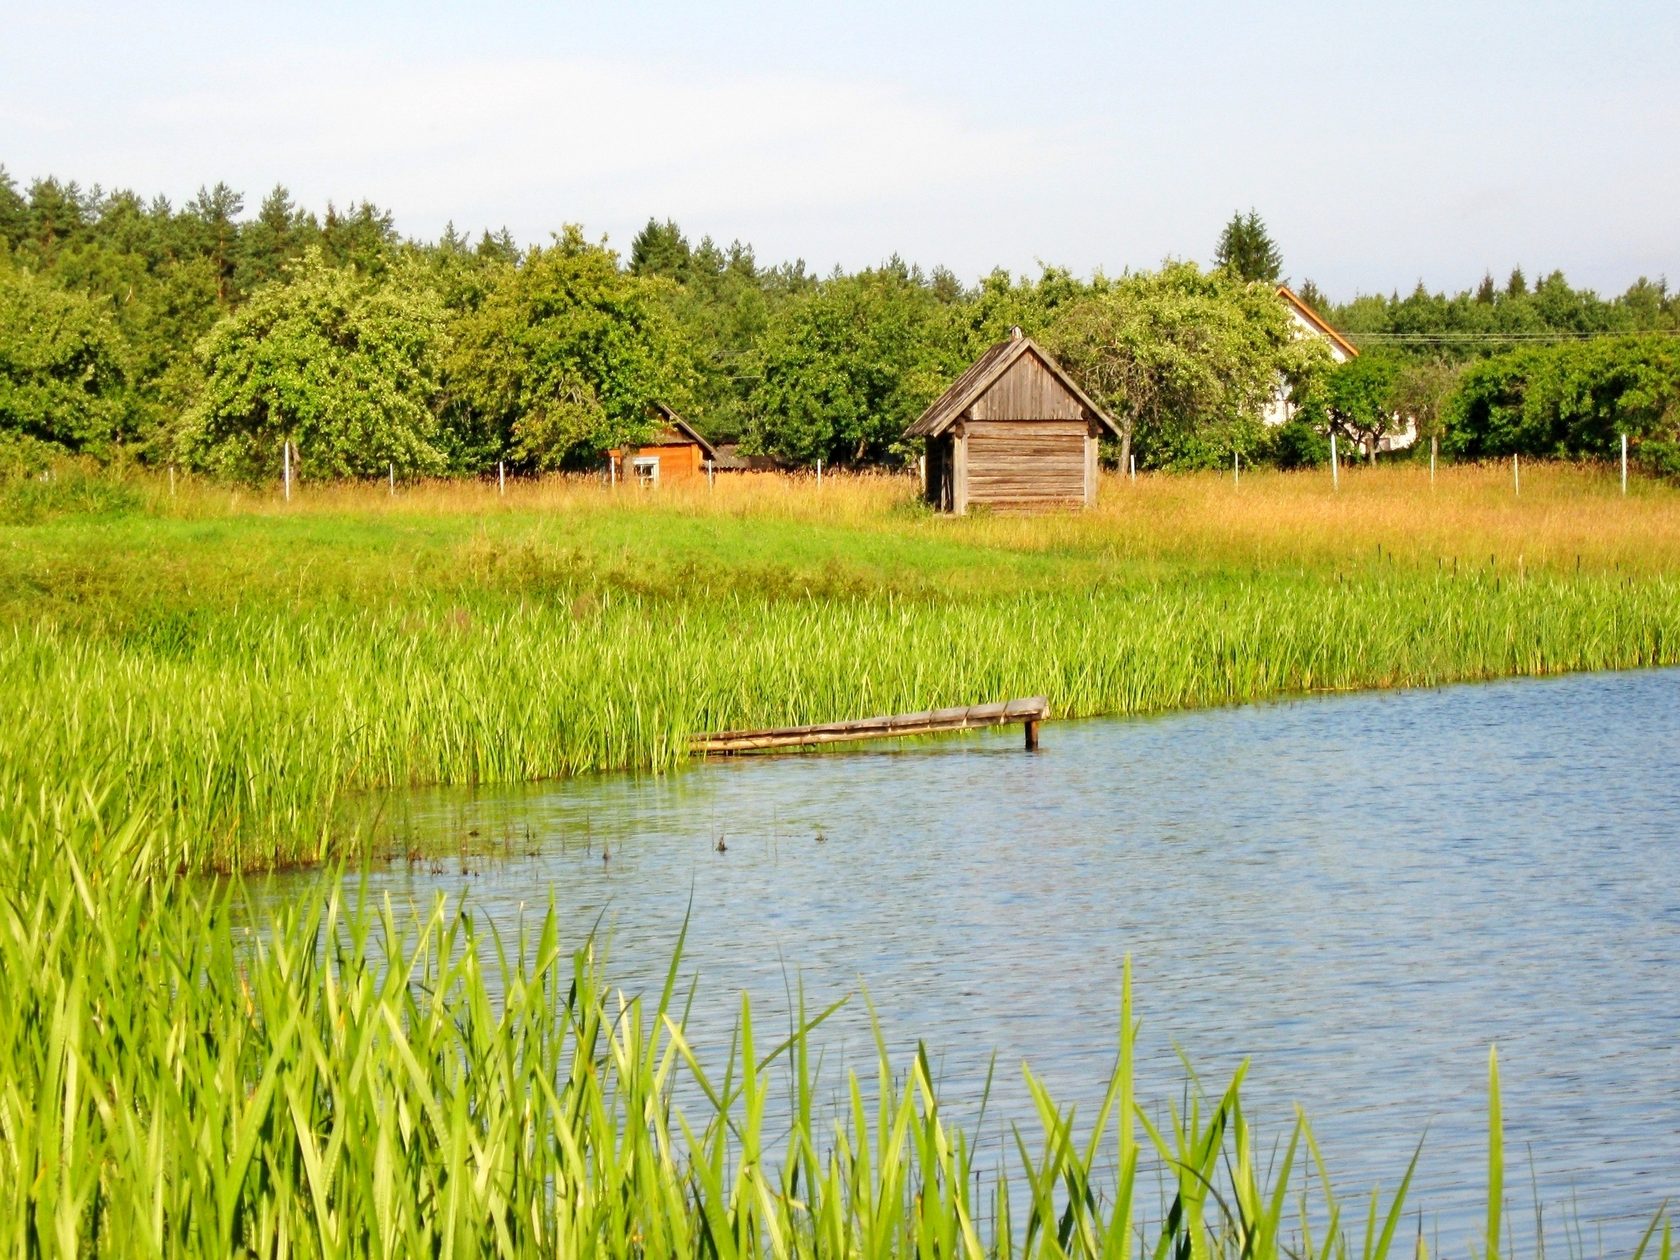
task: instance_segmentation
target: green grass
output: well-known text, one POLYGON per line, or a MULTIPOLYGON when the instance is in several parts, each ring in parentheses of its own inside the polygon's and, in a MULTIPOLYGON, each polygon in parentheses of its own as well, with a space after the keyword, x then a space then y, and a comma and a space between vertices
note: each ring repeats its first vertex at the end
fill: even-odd
MULTIPOLYGON (((1037 1117, 1013 1129, 1012 1153, 998 1165, 945 1116, 925 1051, 893 1063, 881 1039, 873 1077, 847 1076, 828 1109, 810 1038, 828 1012, 800 1010, 791 1037, 767 1044, 743 996, 734 1044, 721 1064, 688 1041, 675 956, 661 992, 629 997, 614 989, 590 941, 568 948, 552 910, 497 936, 446 902, 407 918, 324 875, 312 895, 258 920, 227 887, 144 875, 180 845, 173 823, 118 807, 109 777, 57 784, 44 794, 0 767, 0 953, 0 1246, 14 1254, 454 1256, 1130 1256, 1145 1260, 1383 1260, 1397 1253, 1412 1171, 1360 1207, 1339 1202, 1305 1116, 1273 1146, 1251 1130, 1241 1107, 1242 1070, 1215 1094, 1196 1088, 1159 1123, 1134 1091, 1135 1020, 1128 973, 1117 1023, 1114 1068, 1097 1110, 1076 1116, 1026 1071, 1037 1117), (1136 1184, 1142 1160, 1168 1170, 1161 1201, 1151 1205, 1136 1184)), ((1503 1166, 1497 1074, 1490 1074, 1488 1256, 1499 1253, 1503 1166)), ((1660 1214, 1630 1256, 1672 1259, 1669 1225, 1660 1214)))
MULTIPOLYGON (((740 484, 709 497, 615 498, 591 486, 424 488, 395 499, 355 488, 306 494, 290 507, 209 486, 74 480, 0 490, 0 1247, 25 1255, 1117 1255, 1162 1260, 1384 1260, 1397 1254, 1411 1171, 1360 1205, 1339 1201, 1306 1118, 1266 1143, 1243 1117, 1242 1077, 1163 1113, 1134 1094, 1130 985, 1118 1016, 1114 1070, 1097 1113, 1075 1115, 1028 1076, 1038 1112, 1001 1168, 943 1110, 924 1055, 894 1063, 882 1045, 871 1079, 818 1081, 807 1012, 788 1041, 766 1045, 745 1002, 725 1061, 688 1044, 680 993, 622 996, 589 941, 566 941, 552 912, 496 933, 458 905, 409 916, 352 893, 332 866, 288 908, 256 914, 232 886, 192 874, 352 854, 371 837, 385 788, 679 765, 686 733, 1045 692, 1061 714, 1142 712, 1299 692, 1675 662, 1680 656, 1680 508, 1671 494, 1611 497, 1591 470, 1536 470, 1514 505, 1491 473, 1470 469, 1436 501, 1407 469, 1347 476, 1339 499, 1311 478, 1245 478, 1241 497, 1214 477, 1108 487, 1098 512, 1045 520, 938 520, 906 504, 902 483, 740 484), (1144 1162, 1168 1170, 1154 1205, 1135 1185, 1144 1162)), ((1509 1255, 1497 1069, 1491 1059, 1486 1256, 1509 1255)), ((1672 1259, 1670 1224, 1660 1213, 1630 1256, 1672 1259)))
POLYGON ((183 824, 179 850, 159 855, 171 868, 230 870, 321 860, 367 844, 385 791, 412 785, 508 782, 602 770, 675 768, 693 731, 808 722, 1044 693, 1058 716, 1142 713, 1303 693, 1680 662, 1680 552, 1662 551, 1678 513, 1670 497, 1629 502, 1553 493, 1539 472, 1524 504, 1459 505, 1452 550, 1432 550, 1389 524, 1409 488, 1374 484, 1330 549, 1323 531, 1344 509, 1297 481, 1245 487, 1237 516, 1214 478, 1155 487, 1158 501, 1064 518, 945 520, 914 509, 900 483, 840 484, 789 498, 778 487, 713 499, 624 497, 566 484, 513 503, 468 486, 398 498, 341 490, 312 505, 230 504, 214 489, 171 501, 152 484, 108 496, 79 490, 67 509, 5 530, 0 555, 0 756, 49 783, 92 767, 121 768, 119 792, 162 802, 183 824), (88 498, 137 502, 124 511, 80 511, 88 498), (1604 515, 1598 542, 1582 539, 1581 517, 1604 515))

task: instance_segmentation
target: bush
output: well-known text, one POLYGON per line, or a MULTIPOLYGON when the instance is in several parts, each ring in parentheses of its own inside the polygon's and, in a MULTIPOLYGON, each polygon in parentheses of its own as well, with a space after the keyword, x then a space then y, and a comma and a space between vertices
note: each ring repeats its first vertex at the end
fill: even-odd
MULTIPOLYGON (((120 517, 139 510, 144 502, 140 489, 132 483, 73 461, 60 458, 51 465, 29 475, 8 479, 0 472, 0 525, 29 525, 67 516, 100 517, 120 517)), ((0 443, 0 466, 5 458, 5 446, 0 443)))
POLYGON ((1330 445, 1328 437, 1304 417, 1296 415, 1274 430, 1271 443, 1272 457, 1279 468, 1287 470, 1321 467, 1330 461, 1330 445))
POLYGON ((1445 410, 1447 452, 1456 457, 1483 458, 1509 455, 1615 457, 1623 433, 1661 460, 1660 448, 1680 442, 1680 348, 1671 339, 1628 337, 1524 349, 1492 357, 1467 369, 1445 410))

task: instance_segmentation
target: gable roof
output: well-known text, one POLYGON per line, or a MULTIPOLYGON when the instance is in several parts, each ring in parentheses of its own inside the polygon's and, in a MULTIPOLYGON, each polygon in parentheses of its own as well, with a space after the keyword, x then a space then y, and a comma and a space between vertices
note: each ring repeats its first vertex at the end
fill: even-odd
POLYGON ((696 429, 671 408, 662 402, 655 401, 653 405, 663 419, 680 434, 699 446, 705 458, 716 461, 717 457, 715 449, 696 429))
POLYGON ((990 347, 967 369, 905 431, 904 437, 934 437, 943 432, 983 395, 1025 354, 1033 354, 1057 382, 1070 392, 1095 421, 1101 424, 1116 438, 1122 437, 1118 426, 1071 378, 1053 358, 1028 337, 1018 335, 990 347))
POLYGON ((1350 358, 1358 356, 1359 350, 1336 330, 1286 285, 1278 285, 1277 293, 1304 318, 1309 324, 1343 350, 1350 358))

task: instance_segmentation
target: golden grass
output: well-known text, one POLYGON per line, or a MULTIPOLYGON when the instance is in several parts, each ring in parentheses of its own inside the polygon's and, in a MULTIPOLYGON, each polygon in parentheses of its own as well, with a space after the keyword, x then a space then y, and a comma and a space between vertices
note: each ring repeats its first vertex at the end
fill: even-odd
POLYGON ((1408 562, 1520 565, 1529 569, 1614 569, 1650 573, 1680 568, 1680 495, 1664 484, 1636 480, 1624 498, 1613 467, 1558 463, 1526 464, 1517 493, 1509 464, 1441 466, 1433 479, 1425 463, 1345 467, 1336 490, 1327 471, 1250 471, 1234 484, 1230 473, 1144 474, 1135 480, 1104 472, 1095 509, 1035 516, 992 515, 980 510, 960 520, 919 508, 914 475, 826 473, 821 482, 809 474, 730 473, 707 483, 643 490, 584 474, 509 480, 504 495, 493 480, 399 483, 395 496, 382 484, 302 485, 287 504, 276 489, 234 489, 181 479, 172 498, 158 478, 147 489, 153 509, 165 516, 485 517, 506 519, 647 512, 818 523, 896 534, 930 533, 946 539, 1016 551, 1095 553, 1104 557, 1172 559, 1217 567, 1324 567, 1373 556, 1408 562))

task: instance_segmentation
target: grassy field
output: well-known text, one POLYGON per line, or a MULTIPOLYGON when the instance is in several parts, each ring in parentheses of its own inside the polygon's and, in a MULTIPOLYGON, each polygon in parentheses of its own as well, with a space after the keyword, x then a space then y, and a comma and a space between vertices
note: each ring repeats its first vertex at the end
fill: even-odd
POLYGON ((1624 499, 1603 469, 1525 468, 1520 499, 1505 468, 1444 470, 1432 489, 1426 468, 1348 469, 1338 494, 1320 474, 1107 479, 1096 511, 1052 517, 946 519, 924 511, 904 478, 723 478, 712 491, 644 493, 567 480, 512 486, 504 498, 489 484, 304 489, 294 498, 163 480, 26 483, 0 493, 0 702, 13 717, 0 730, 0 756, 47 783, 95 766, 117 769, 118 792, 161 805, 184 824, 170 867, 227 869, 315 861, 368 841, 384 789, 418 784, 496 782, 681 763, 691 731, 822 720, 1045 693, 1057 714, 1140 713, 1301 693, 1670 663, 1680 660, 1680 494, 1650 485, 1624 499))
MULTIPOLYGON (((873 1079, 819 1082, 805 1035, 769 1045, 745 1005, 724 1070, 688 1045, 679 993, 622 997, 588 943, 562 942, 552 911, 500 936, 456 905, 399 917, 322 871, 317 893, 260 916, 201 870, 307 861, 375 842, 384 788, 678 764, 686 732, 1046 692, 1061 714, 1142 711, 1293 693, 1680 660, 1680 496, 1651 487, 1624 501, 1600 470, 1528 469, 1519 501, 1499 470, 1453 469, 1436 485, 1406 468, 1349 471, 1340 494, 1308 475, 1110 481, 1095 512, 1035 520, 934 518, 913 505, 903 480, 723 481, 714 492, 646 497, 563 481, 534 486, 306 489, 291 505, 211 486, 66 478, 0 489, 0 1090, 0 1247, 19 1254, 1135 1256, 1155 1260, 1428 1260, 1400 1168, 1384 1194, 1339 1203, 1307 1123, 1261 1138, 1243 1120, 1241 1078, 1166 1112, 1133 1096, 1133 1013, 1122 1006, 1105 1105, 1077 1118, 1034 1084, 1038 1113, 1001 1166, 944 1117, 925 1057, 881 1063, 873 1079), (1158 1203, 1134 1184, 1145 1164, 1166 1170, 1158 1203)), ((1486 1225, 1471 1254, 1511 1255, 1497 1075, 1490 1069, 1486 1225)), ((1628 1256, 1672 1260, 1671 1229, 1661 1215, 1628 1256)))

